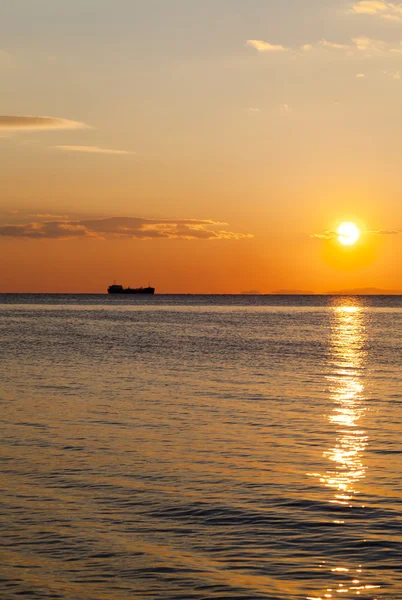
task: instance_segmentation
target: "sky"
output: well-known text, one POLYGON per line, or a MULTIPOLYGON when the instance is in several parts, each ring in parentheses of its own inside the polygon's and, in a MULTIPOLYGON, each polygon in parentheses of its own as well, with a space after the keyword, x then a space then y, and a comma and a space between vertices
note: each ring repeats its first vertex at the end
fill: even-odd
POLYGON ((113 281, 127 286, 154 285, 157 293, 223 293, 299 291, 319 293, 352 289, 402 290, 402 214, 400 164, 402 149, 402 3, 380 1, 292 0, 12 0, 0 8, 0 273, 0 292, 104 292, 113 281), (354 221, 361 231, 360 241, 352 247, 342 246, 333 233, 343 221, 354 221))

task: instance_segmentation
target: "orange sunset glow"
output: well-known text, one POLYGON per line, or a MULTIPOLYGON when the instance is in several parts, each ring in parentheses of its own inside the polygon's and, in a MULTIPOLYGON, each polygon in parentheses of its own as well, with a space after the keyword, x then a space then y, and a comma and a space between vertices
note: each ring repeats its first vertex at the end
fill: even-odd
MULTIPOLYGON (((332 0, 311 29, 301 26, 298 12, 258 1, 255 12, 242 19, 243 3, 235 0, 236 8, 226 0, 221 6, 173 0, 171 10, 161 2, 120 2, 120 9, 103 0, 97 3, 96 30, 88 1, 37 9, 28 1, 23 12, 10 3, 2 17, 0 60, 3 93, 0 117, 0 156, 2 164, 0 207, 1 292, 103 292, 114 279, 126 285, 154 284, 159 293, 239 293, 250 290, 266 293, 302 291, 316 294, 349 289, 396 292, 400 289, 402 208, 399 169, 401 79, 394 20, 374 19, 377 10, 341 6, 332 0), (33 31, 30 23, 40 14, 33 31), (187 25, 182 28, 178 13, 187 25)), ((308 0, 303 16, 314 9, 308 0)))

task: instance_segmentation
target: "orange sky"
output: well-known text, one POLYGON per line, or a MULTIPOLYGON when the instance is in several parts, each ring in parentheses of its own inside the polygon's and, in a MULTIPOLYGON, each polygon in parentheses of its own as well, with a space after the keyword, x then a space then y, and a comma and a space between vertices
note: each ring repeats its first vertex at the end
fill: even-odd
POLYGON ((87 0, 53 3, 42 0, 36 4, 8 3, 1 21, 0 70, 4 90, 0 103, 0 254, 1 276, 0 292, 104 292, 112 281, 133 286, 153 284, 160 293, 239 293, 246 291, 306 290, 320 293, 350 288, 400 289, 402 226, 400 159, 402 145, 400 108, 402 97, 402 19, 394 4, 329 0, 318 8, 314 0, 299 3, 231 0, 197 3, 180 0, 97 1, 87 0), (326 235, 345 220, 357 222, 363 234, 359 243, 348 251, 326 235))

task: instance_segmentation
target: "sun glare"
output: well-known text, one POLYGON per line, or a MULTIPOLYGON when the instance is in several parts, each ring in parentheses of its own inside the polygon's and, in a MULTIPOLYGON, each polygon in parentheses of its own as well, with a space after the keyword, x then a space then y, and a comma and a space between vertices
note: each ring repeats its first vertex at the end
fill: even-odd
POLYGON ((344 222, 340 224, 340 225, 337 231, 338 241, 343 245, 347 246, 351 246, 355 244, 359 239, 361 234, 359 229, 354 223, 350 222, 344 222))

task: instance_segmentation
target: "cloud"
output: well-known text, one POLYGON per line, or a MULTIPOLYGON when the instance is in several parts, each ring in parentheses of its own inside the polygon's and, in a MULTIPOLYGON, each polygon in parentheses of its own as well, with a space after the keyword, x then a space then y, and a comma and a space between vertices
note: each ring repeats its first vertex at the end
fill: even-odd
POLYGON ((289 49, 281 45, 274 45, 269 43, 262 40, 247 40, 246 45, 250 46, 254 48, 260 52, 275 52, 273 53, 281 52, 285 52, 289 49))
POLYGON ((61 215, 45 213, 34 213, 36 214, 31 214, 27 215, 28 218, 43 219, 49 219, 66 220, 68 219, 68 215, 61 215))
POLYGON ((61 130, 66 129, 76 129, 89 128, 85 123, 60 118, 41 116, 22 116, 0 115, 0 130, 13 131, 61 130))
POLYGON ((393 21, 395 22, 402 23, 402 17, 394 14, 383 14, 385 15, 381 15, 381 18, 385 20, 393 21))
POLYGON ((45 220, 47 221, 52 220, 69 221, 69 215, 63 215, 45 212, 37 213, 31 213, 31 214, 15 209, 9 209, 1 213, 0 211, 0 219, 7 219, 8 225, 13 224, 16 222, 26 221, 28 220, 32 221, 34 219, 45 220))
POLYGON ((356 49, 361 52, 378 53, 382 53, 388 50, 392 49, 388 43, 379 40, 375 40, 364 36, 360 36, 352 39, 353 44, 356 49))
MULTIPOLYGON (((365 235, 402 235, 402 230, 386 230, 382 229, 375 231, 376 230, 370 231, 371 230, 361 231, 365 235)), ((324 233, 313 234, 309 237, 316 239, 325 240, 330 240, 338 238, 338 233, 334 231, 325 231, 324 233)))
POLYGON ((357 15, 365 15, 376 16, 382 19, 397 22, 402 22, 402 4, 396 4, 396 3, 379 0, 361 0, 353 5, 348 12, 357 15))
POLYGON ((96 237, 79 224, 74 224, 67 222, 50 222, 40 223, 35 222, 31 223, 16 225, 8 225, 0 226, 0 236, 5 237, 25 238, 36 239, 64 239, 70 237, 84 237, 82 236, 96 237))
POLYGON ((104 148, 96 146, 71 145, 70 145, 60 145, 56 146, 53 146, 53 148, 64 151, 70 152, 93 153, 99 154, 120 155, 132 155, 133 153, 129 151, 104 148))
POLYGON ((345 51, 349 55, 354 53, 357 55, 371 56, 373 55, 384 54, 389 51, 395 52, 396 51, 400 51, 400 45, 396 46, 380 40, 376 40, 365 36, 360 36, 351 39, 350 43, 344 44, 322 40, 319 42, 319 46, 331 49, 345 51))
POLYGON ((341 53, 347 57, 355 56, 357 58, 369 58, 375 56, 384 56, 390 54, 402 54, 402 42, 388 42, 381 40, 373 39, 362 35, 351 39, 347 42, 322 39, 318 42, 305 44, 301 46, 291 48, 287 48, 281 45, 274 45, 258 40, 248 40, 247 45, 254 47, 260 52, 287 52, 292 53, 292 56, 307 56, 313 53, 336 52, 341 53))
POLYGON ((103 219, 89 219, 77 221, 50 221, 0 225, 0 236, 34 239, 65 239, 73 237, 79 237, 105 239, 111 238, 144 239, 148 240, 153 239, 227 239, 236 240, 250 238, 254 235, 232 232, 221 228, 226 224, 208 220, 183 219, 177 220, 160 219, 161 220, 132 217, 112 217, 103 219))
POLYGON ((387 2, 379 0, 361 0, 352 6, 351 11, 357 14, 371 14, 369 15, 383 13, 387 11, 387 2))
POLYGON ((328 48, 330 48, 338 50, 344 50, 349 48, 348 45, 332 42, 329 41, 325 39, 322 39, 319 43, 319 45, 328 48))
POLYGON ((402 231, 400 230, 385 230, 381 229, 383 230, 373 231, 367 231, 366 233, 374 235, 401 235, 402 233, 402 231))
POLYGON ((324 233, 318 234, 313 234, 309 237, 316 239, 325 240, 329 240, 334 239, 336 238, 338 234, 336 232, 332 231, 325 231, 324 233))
POLYGON ((358 73, 357 75, 356 73, 356 78, 361 79, 366 78, 366 75, 363 73, 358 73))

